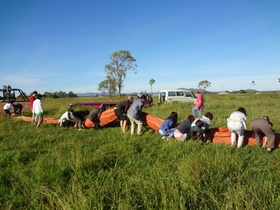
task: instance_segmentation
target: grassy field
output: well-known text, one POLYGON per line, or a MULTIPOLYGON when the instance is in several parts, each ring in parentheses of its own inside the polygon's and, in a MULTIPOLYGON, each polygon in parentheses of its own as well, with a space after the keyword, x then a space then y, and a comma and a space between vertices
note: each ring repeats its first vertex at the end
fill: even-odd
MULTIPOLYGON (((145 127, 143 136, 131 136, 129 131, 122 135, 118 121, 99 130, 89 129, 78 131, 72 128, 68 129, 49 124, 44 124, 36 130, 34 125, 14 118, 8 119, 0 115, 0 209, 129 209, 268 209, 280 209, 280 153, 279 149, 269 153, 255 146, 246 146, 242 149, 232 148, 228 145, 218 144, 201 144, 195 141, 181 142, 175 140, 163 141, 157 132, 145 127)), ((248 117, 247 125, 249 130, 250 120, 265 115, 269 116, 274 125, 275 132, 280 133, 279 102, 280 94, 211 95, 205 95, 205 112, 210 111, 214 116, 212 127, 226 127, 226 118, 240 106, 246 107, 248 117)), ((59 118, 65 111, 69 103, 81 101, 112 101, 108 98, 81 98, 77 99, 42 99, 46 117, 52 117, 59 118)), ((155 105, 142 110, 163 119, 173 111, 178 112, 180 122, 191 113, 192 105, 181 104, 177 103, 157 106, 155 99, 155 105)), ((119 97, 112 100, 118 101, 119 97)))

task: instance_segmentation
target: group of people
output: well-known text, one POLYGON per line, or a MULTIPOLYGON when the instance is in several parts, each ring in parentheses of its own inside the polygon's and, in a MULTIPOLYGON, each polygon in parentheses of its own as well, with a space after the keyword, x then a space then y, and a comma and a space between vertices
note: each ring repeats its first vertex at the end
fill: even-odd
MULTIPOLYGON (((210 111, 203 115, 204 104, 204 100, 203 96, 200 92, 196 92, 196 100, 195 105, 192 109, 192 115, 188 115, 184 121, 178 124, 178 114, 174 111, 164 120, 159 129, 159 133, 162 137, 162 139, 169 139, 173 137, 178 140, 182 141, 192 139, 199 139, 206 143, 210 134, 209 128, 213 119, 213 115, 210 111), (199 118, 195 118, 198 112, 199 118)), ((120 121, 120 126, 123 133, 127 130, 128 119, 131 125, 131 135, 135 134, 136 124, 137 126, 137 135, 142 135, 142 129, 143 125, 142 118, 142 109, 146 100, 146 95, 142 94, 134 101, 132 96, 128 96, 125 100, 120 101, 114 108, 114 112, 120 121)), ((266 147, 269 152, 274 149, 275 135, 272 124, 267 116, 263 116, 263 117, 255 119, 250 123, 257 145, 261 147, 266 147), (265 142, 261 142, 263 138, 265 142)), ((99 120, 104 108, 94 110, 93 112, 86 111, 74 111, 70 103, 68 110, 63 114, 59 120, 59 125, 68 127, 73 125, 73 121, 77 130, 82 130, 82 123, 87 117, 95 124, 94 129, 99 129, 100 124, 99 120)), ((227 118, 227 127, 231 133, 231 146, 242 147, 244 142, 244 132, 246 128, 247 113, 244 107, 240 107, 227 118)), ((41 101, 42 95, 34 91, 29 98, 30 104, 30 108, 32 112, 32 121, 36 126, 37 129, 43 121, 43 109, 41 101)), ((7 103, 3 107, 8 117, 11 117, 12 113, 12 106, 15 114, 20 115, 23 108, 21 104, 15 104, 13 99, 7 103)))
MULTIPOLYGON (((168 139, 172 137, 178 140, 182 141, 191 139, 195 140, 200 138, 204 143, 208 140, 210 133, 209 129, 214 115, 210 112, 208 112, 203 116, 204 102, 203 96, 200 92, 196 92, 196 102, 195 107, 192 108, 192 115, 187 116, 187 117, 181 124, 177 125, 178 114, 175 112, 171 112, 170 116, 164 120, 160 127, 159 132, 163 139, 168 139), (198 111, 199 118, 195 119, 196 114, 198 111)), ((263 116, 263 117, 255 119, 251 121, 250 126, 253 132, 253 134, 256 140, 256 144, 261 147, 267 147, 268 152, 270 152, 274 149, 275 143, 275 134, 273 130, 273 125, 267 116, 263 116)), ((227 127, 231 133, 231 146, 237 145, 237 148, 242 148, 244 141, 244 132, 246 128, 247 113, 244 107, 240 107, 231 114, 227 120, 227 127)))
MULTIPOLYGON (((257 145, 261 147, 267 147, 268 152, 270 152, 274 149, 275 143, 275 134, 273 130, 273 125, 270 120, 268 116, 265 116, 258 118, 251 121, 250 126, 253 132, 256 142, 257 145), (263 143, 262 139, 264 139, 263 143)), ((231 132, 231 145, 233 146, 236 144, 238 148, 242 147, 243 146, 244 138, 244 132, 246 129, 246 125, 247 115, 246 110, 244 107, 240 107, 235 111, 233 112, 227 120, 227 126, 228 128, 231 132)))
MULTIPOLYGON (((142 129, 143 125, 142 118, 142 109, 146 100, 146 95, 141 95, 138 99, 134 100, 132 96, 129 96, 123 100, 117 103, 114 109, 114 112, 120 122, 121 132, 125 133, 127 129, 128 119, 131 124, 131 135, 133 135, 136 129, 137 124, 137 135, 142 135, 142 129)), ((58 122, 60 126, 69 126, 71 122, 76 121, 76 127, 78 130, 82 130, 82 122, 87 118, 91 120, 94 124, 94 129, 99 129, 100 123, 100 115, 106 110, 103 108, 97 109, 89 113, 89 111, 75 111, 70 107, 60 118, 58 122)))
POLYGON ((11 100, 5 104, 3 108, 5 112, 7 117, 9 118, 13 115, 11 114, 15 114, 17 116, 21 115, 22 109, 23 109, 23 105, 19 103, 15 103, 14 100, 11 100))

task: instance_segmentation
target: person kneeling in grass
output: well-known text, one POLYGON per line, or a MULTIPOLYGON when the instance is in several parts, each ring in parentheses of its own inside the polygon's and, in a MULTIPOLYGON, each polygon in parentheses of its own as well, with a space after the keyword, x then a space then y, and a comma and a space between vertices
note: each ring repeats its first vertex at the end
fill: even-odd
POLYGON ((199 140, 201 139, 203 143, 207 142, 208 139, 210 135, 210 131, 209 129, 212 122, 213 116, 214 115, 210 112, 208 112, 200 118, 194 121, 193 121, 191 129, 191 138, 194 140, 198 139, 199 140))
POLYGON ((193 115, 189 115, 184 121, 175 128, 174 134, 174 138, 180 141, 189 140, 191 137, 191 126, 192 122, 196 119, 195 118, 193 115))
POLYGON ((176 124, 178 119, 178 115, 177 112, 171 112, 170 116, 164 120, 159 129, 159 133, 162 137, 162 139, 168 139, 172 137, 173 137, 175 129, 176 128, 174 128, 176 124))

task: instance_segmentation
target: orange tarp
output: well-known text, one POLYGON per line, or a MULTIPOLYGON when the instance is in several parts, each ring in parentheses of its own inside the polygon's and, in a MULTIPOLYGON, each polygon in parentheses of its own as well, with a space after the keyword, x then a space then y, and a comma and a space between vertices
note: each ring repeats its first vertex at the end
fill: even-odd
POLYGON ((144 124, 145 124, 154 130, 158 131, 159 129, 159 128, 163 122, 164 120, 160 118, 154 116, 145 112, 143 112, 142 115, 142 120, 144 124))
MULTIPOLYGON (((43 122, 45 123, 56 124, 58 123, 58 119, 54 118, 43 118, 43 122)), ((32 117, 22 116, 18 116, 15 118, 19 118, 27 122, 32 122, 32 117)))
MULTIPOLYGON (((105 126, 113 122, 119 118, 116 116, 114 112, 114 108, 111 109, 108 109, 101 113, 100 120, 100 124, 101 126, 105 126)), ((84 126, 87 128, 92 128, 94 127, 94 123, 91 120, 87 119, 86 119, 84 123, 84 126)))

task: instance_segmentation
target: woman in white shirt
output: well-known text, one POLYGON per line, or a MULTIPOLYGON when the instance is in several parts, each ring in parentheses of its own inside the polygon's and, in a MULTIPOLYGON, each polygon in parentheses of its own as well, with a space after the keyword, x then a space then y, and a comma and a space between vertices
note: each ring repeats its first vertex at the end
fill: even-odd
POLYGON ((231 131, 231 144, 233 147, 236 143, 236 135, 238 135, 237 146, 238 148, 242 147, 244 139, 244 131, 246 128, 246 124, 247 116, 245 108, 241 107, 240 107, 234 112, 233 112, 227 120, 227 126, 230 131, 231 131))

